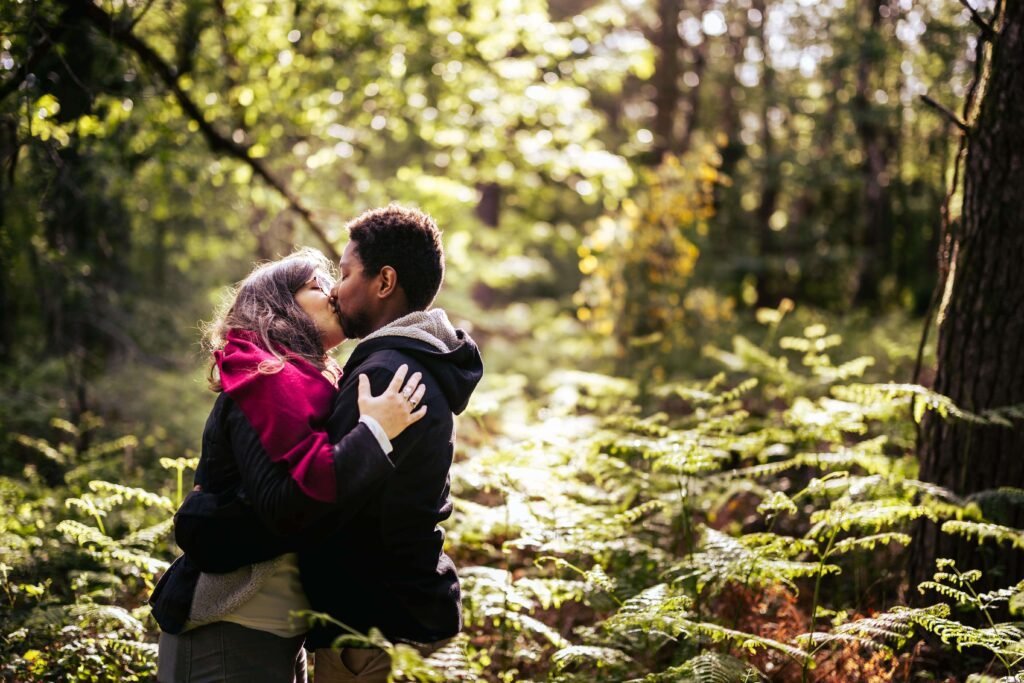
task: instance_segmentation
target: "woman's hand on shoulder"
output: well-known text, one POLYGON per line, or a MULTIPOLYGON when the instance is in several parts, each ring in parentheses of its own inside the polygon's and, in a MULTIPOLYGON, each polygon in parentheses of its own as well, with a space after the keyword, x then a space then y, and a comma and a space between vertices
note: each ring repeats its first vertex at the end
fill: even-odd
POLYGON ((423 397, 427 387, 421 383, 422 376, 420 372, 416 372, 406 381, 409 368, 404 364, 399 367, 386 390, 379 396, 372 396, 369 378, 363 373, 358 378, 358 405, 360 414, 374 418, 380 425, 389 439, 393 439, 400 434, 410 425, 423 418, 427 412, 427 406, 423 405, 416 409, 423 397))

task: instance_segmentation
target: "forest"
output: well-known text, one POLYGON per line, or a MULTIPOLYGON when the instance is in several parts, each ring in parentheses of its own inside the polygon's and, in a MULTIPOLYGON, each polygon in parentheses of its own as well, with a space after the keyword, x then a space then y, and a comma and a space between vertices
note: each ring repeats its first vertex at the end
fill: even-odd
MULTIPOLYGON (((448 269, 437 303, 481 348, 485 373, 457 427, 445 548, 459 570, 464 625, 460 635, 429 657, 377 630, 348 637, 386 650, 393 681, 797 683, 1024 682, 1024 91, 1024 2, 1005 0, 2 0, 0 12, 0 681, 155 681, 160 630, 147 603, 155 584, 177 555, 172 516, 192 487, 207 416, 214 404, 201 330, 254 265, 312 246, 337 265, 351 218, 393 202, 427 211, 442 231, 448 269)), ((359 342, 351 339, 336 354, 341 363, 359 342)))

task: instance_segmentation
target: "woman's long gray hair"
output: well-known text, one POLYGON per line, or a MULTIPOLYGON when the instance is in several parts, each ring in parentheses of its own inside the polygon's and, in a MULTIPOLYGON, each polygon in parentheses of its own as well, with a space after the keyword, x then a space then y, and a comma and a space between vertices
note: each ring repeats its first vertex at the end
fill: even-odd
MULTIPOLYGON (((260 372, 272 373, 281 369, 287 361, 285 353, 303 358, 322 370, 326 367, 326 355, 320 331, 314 322, 296 302, 294 294, 319 271, 330 276, 334 273, 331 262, 317 249, 302 248, 289 256, 259 265, 238 285, 228 304, 204 329, 204 344, 210 352, 223 348, 228 330, 242 330, 252 332, 258 336, 263 347, 275 356, 278 363, 261 363, 260 372)), ((222 390, 216 368, 216 364, 212 362, 209 377, 210 388, 218 392, 222 390)))

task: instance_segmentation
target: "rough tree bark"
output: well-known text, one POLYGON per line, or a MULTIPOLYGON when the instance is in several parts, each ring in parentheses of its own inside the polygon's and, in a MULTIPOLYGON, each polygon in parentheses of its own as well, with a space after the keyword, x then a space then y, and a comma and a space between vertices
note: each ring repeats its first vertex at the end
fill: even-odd
MULTIPOLYGON (((950 397, 960 406, 976 413, 1024 402, 1024 226, 1024 2, 1001 0, 998 25, 994 27, 988 71, 977 114, 966 128, 967 151, 964 169, 964 196, 961 222, 952 236, 952 251, 939 316, 935 390, 950 397)), ((922 479, 949 488, 961 496, 1001 487, 1024 488, 1024 429, 1018 421, 1014 427, 972 425, 965 422, 946 422, 929 413, 925 418, 918 443, 922 479)), ((941 533, 935 524, 922 524, 917 531, 910 558, 912 583, 931 577, 936 556, 955 558, 960 566, 990 570, 990 585, 1006 585, 1024 577, 1024 553, 983 546, 941 533)), ((1024 505, 985 511, 998 522, 1019 528, 1024 527, 1024 505)))

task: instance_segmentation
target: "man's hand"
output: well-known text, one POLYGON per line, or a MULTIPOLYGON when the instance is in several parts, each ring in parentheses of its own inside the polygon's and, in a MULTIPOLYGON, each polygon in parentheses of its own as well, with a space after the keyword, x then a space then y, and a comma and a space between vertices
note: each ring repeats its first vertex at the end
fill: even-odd
POLYGON ((358 405, 360 414, 374 418, 381 426, 389 439, 395 439, 405 428, 423 418, 427 412, 427 406, 421 406, 418 410, 414 410, 422 399, 426 389, 425 385, 420 383, 422 373, 416 372, 405 382, 409 367, 404 364, 399 367, 386 390, 380 396, 372 397, 369 379, 364 373, 358 376, 358 405))

